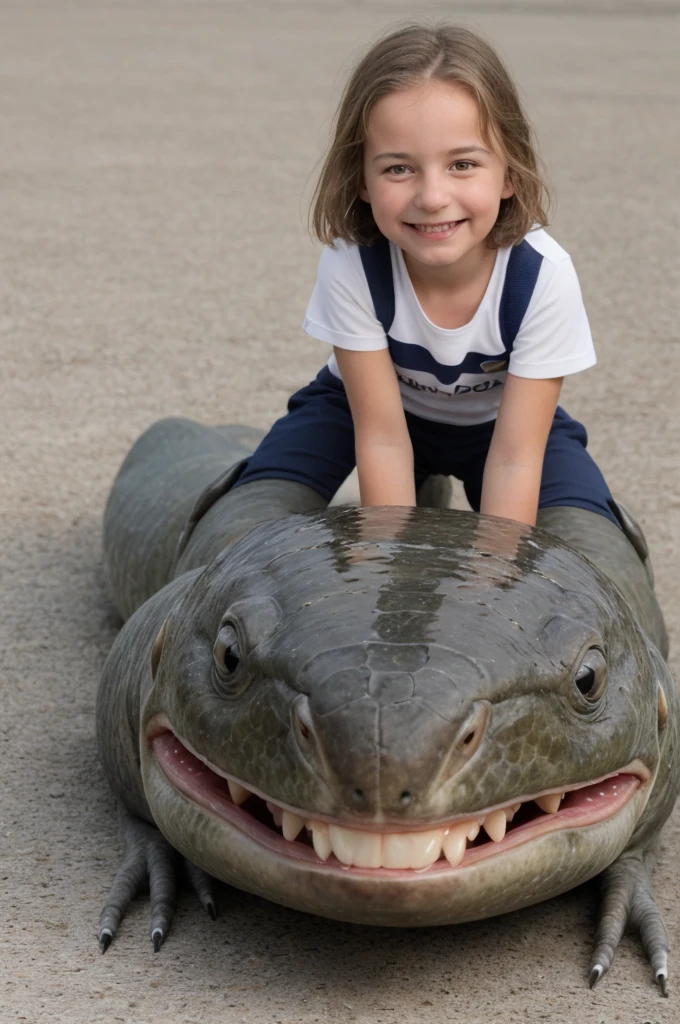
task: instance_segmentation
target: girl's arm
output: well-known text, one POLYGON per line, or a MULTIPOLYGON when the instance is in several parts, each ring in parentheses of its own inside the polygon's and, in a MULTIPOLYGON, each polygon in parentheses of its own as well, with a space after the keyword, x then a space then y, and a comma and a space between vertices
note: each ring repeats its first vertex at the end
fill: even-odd
POLYGON ((563 378, 540 379, 519 377, 508 373, 484 473, 481 504, 481 512, 535 525, 545 449, 558 401, 563 378))
POLYGON ((416 505, 412 447, 405 418, 398 382, 388 348, 372 351, 357 351, 334 347, 335 355, 345 387, 353 418, 361 505, 416 505))

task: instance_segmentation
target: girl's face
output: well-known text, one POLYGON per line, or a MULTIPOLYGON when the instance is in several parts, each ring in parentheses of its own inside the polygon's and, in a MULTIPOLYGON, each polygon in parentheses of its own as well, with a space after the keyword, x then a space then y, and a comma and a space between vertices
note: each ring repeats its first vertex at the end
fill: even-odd
POLYGON ((471 263, 487 249, 485 241, 497 219, 501 199, 512 196, 505 163, 481 137, 477 103, 465 89, 454 83, 431 80, 381 98, 371 111, 364 151, 364 176, 360 197, 370 203, 378 229, 408 255, 424 276, 431 269, 471 263))

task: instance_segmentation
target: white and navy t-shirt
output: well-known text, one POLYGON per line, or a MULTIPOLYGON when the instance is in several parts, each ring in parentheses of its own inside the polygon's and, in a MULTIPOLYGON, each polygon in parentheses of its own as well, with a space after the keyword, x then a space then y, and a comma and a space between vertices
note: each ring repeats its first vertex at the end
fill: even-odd
MULTIPOLYGON (((395 296, 395 316, 388 336, 406 346, 418 346, 430 353, 426 360, 433 371, 400 367, 394 359, 405 410, 426 419, 465 425, 487 422, 497 416, 507 370, 520 377, 548 378, 565 376, 590 367, 596 362, 590 329, 576 273, 569 255, 541 228, 529 232, 524 240, 542 256, 534 290, 507 361, 499 323, 499 309, 511 247, 498 250, 493 273, 483 298, 471 322, 454 330, 438 327, 427 318, 417 298, 400 248, 389 243, 395 296), (445 380, 457 375, 446 370, 462 363, 469 352, 488 354, 488 360, 482 359, 479 373, 462 373, 449 383, 445 380)), ((340 348, 369 351, 389 347, 385 331, 377 319, 358 245, 338 240, 334 248, 323 248, 316 283, 302 327, 310 335, 340 348)), ((341 377, 334 355, 327 364, 332 374, 341 377)), ((423 359, 403 359, 412 367, 423 359)))

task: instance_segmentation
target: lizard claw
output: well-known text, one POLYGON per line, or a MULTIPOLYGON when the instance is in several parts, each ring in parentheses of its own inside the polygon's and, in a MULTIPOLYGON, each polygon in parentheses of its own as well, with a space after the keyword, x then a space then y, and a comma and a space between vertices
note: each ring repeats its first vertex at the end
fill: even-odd
POLYGON ((604 872, 602 884, 603 892, 596 945, 589 977, 589 986, 594 988, 610 966, 626 925, 638 930, 657 985, 662 996, 668 997, 668 981, 667 959, 668 943, 666 931, 652 892, 651 881, 651 872, 654 859, 653 850, 644 853, 634 852, 622 856, 604 872))
POLYGON ((592 966, 589 976, 589 985, 590 989, 594 989, 601 979, 605 972, 604 967, 600 964, 596 964, 592 966))

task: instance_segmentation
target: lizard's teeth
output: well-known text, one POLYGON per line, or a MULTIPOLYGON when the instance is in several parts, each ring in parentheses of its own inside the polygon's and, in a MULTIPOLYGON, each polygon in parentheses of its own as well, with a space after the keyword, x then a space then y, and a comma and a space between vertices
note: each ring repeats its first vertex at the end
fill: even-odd
POLYGON ((327 824, 316 821, 311 821, 307 823, 308 832, 311 831, 314 849, 317 855, 322 861, 326 861, 332 852, 332 847, 329 836, 327 824))
POLYGON ((504 808, 488 814, 485 818, 483 825, 485 830, 493 842, 501 842, 506 832, 507 820, 504 808))
POLYGON ((284 838, 289 841, 294 841, 297 837, 305 824, 305 820, 301 817, 291 812, 284 810, 282 816, 282 829, 284 838))
MULTIPOLYGON (((277 825, 282 828, 284 838, 289 841, 295 840, 305 825, 312 839, 314 849, 320 860, 326 861, 332 852, 343 865, 367 868, 422 869, 429 867, 437 861, 442 853, 451 866, 456 867, 464 860, 468 842, 474 842, 482 827, 494 844, 504 839, 508 825, 522 805, 518 803, 496 810, 479 819, 468 819, 446 828, 406 833, 380 833, 353 829, 304 818, 292 812, 284 810, 272 802, 267 802, 267 806, 277 825)), ((556 813, 564 796, 563 792, 536 798, 535 803, 546 813, 556 813)), ((250 791, 236 783, 228 782, 234 803, 241 803, 250 795, 250 791)))
MULTIPOLYGON (((468 832, 473 831, 470 822, 461 822, 460 824, 447 830, 447 834, 445 834, 442 846, 444 855, 449 863, 453 867, 457 867, 464 858, 467 847, 468 832)), ((479 825, 475 821, 476 830, 479 831, 479 825)))
POLYGON ((227 780, 228 789, 232 800, 235 805, 239 806, 244 803, 247 798, 251 795, 249 790, 238 783, 230 780, 227 780))
POLYGON ((474 841, 478 835, 481 828, 481 825, 479 821, 472 821, 468 822, 469 828, 466 834, 467 838, 470 842, 474 841))
POLYGON ((282 828, 283 810, 274 803, 267 800, 266 805, 271 814, 275 824, 277 827, 282 828))
POLYGON ((361 867, 378 868, 382 863, 382 842, 384 837, 379 833, 349 829, 330 824, 328 832, 333 852, 341 863, 361 867))
POLYGON ((445 830, 441 829, 408 833, 399 833, 387 834, 383 836, 382 856, 382 867, 398 869, 420 869, 430 866, 439 859, 442 848, 445 830))
POLYGON ((535 798, 535 802, 541 810, 548 814, 552 814, 557 812, 564 794, 558 793, 535 798))

